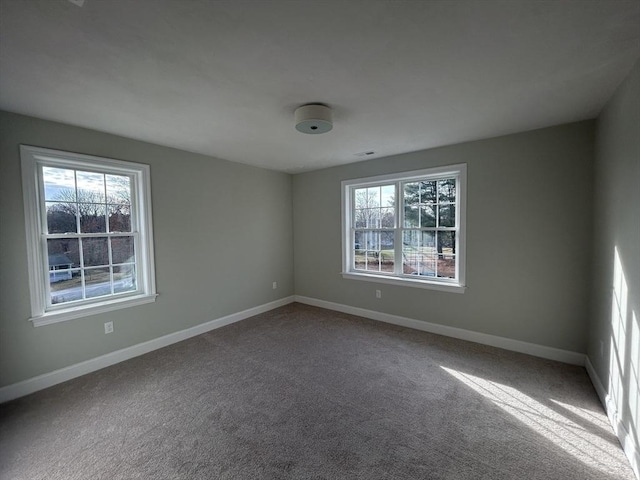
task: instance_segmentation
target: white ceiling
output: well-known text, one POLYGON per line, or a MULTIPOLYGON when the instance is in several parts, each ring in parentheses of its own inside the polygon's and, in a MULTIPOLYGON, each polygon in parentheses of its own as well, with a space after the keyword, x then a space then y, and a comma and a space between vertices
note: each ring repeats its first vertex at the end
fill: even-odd
POLYGON ((297 172, 363 160, 354 154, 374 150, 374 158, 595 117, 640 55, 640 2, 636 0, 475 1, 279 0, 86 0, 81 8, 66 0, 0 0, 0 108, 231 160, 289 172, 297 172), (293 112, 298 105, 323 101, 334 109, 334 129, 325 135, 304 135, 294 129, 293 112))

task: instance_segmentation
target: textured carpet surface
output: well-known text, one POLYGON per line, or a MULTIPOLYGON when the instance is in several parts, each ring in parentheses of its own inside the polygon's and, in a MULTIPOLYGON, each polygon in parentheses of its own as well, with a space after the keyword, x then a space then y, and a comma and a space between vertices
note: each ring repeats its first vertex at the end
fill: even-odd
POLYGON ((541 359, 298 304, 292 304, 65 383, 0 406, 0 479, 17 479, 515 479, 611 480, 634 478, 584 369, 541 359))

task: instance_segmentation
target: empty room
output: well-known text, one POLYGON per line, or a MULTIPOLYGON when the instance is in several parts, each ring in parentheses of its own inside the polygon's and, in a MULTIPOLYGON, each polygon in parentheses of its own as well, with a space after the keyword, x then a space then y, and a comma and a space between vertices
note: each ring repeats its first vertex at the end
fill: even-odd
POLYGON ((625 0, 0 0, 0 478, 13 480, 146 479, 491 479, 634 480, 640 473, 640 1, 625 0))

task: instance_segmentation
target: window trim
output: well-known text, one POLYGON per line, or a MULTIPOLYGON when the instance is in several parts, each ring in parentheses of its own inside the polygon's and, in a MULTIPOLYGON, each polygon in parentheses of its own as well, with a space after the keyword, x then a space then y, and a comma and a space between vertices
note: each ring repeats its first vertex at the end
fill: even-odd
POLYGON ((157 297, 155 279, 154 252, 150 177, 150 166, 143 164, 25 145, 20 146, 28 269, 31 311, 30 321, 36 326, 45 325, 133 306, 154 302, 157 297), (76 169, 83 168, 93 171, 126 175, 132 177, 132 199, 138 218, 132 224, 132 232, 135 227, 139 237, 136 266, 140 288, 137 293, 120 295, 109 297, 99 297, 94 301, 89 300, 79 304, 48 306, 46 285, 49 281, 49 269, 45 257, 42 243, 44 223, 42 208, 43 202, 41 187, 41 166, 69 167, 76 169))
MULTIPOLYGON (((366 281, 421 288, 457 293, 464 293, 466 289, 466 195, 467 188, 466 164, 457 164, 424 169, 341 181, 342 239, 342 277, 346 279, 366 281), (458 188, 456 195, 456 224, 457 232, 456 237, 458 245, 456 250, 458 275, 458 280, 435 280, 429 277, 425 278, 410 278, 393 274, 366 273, 362 271, 352 270, 351 235, 353 206, 352 192, 359 187, 411 181, 429 177, 438 178, 456 176, 458 188)), ((400 209, 399 202, 396 202, 396 217, 397 225, 393 231, 401 230, 399 213, 400 209)))

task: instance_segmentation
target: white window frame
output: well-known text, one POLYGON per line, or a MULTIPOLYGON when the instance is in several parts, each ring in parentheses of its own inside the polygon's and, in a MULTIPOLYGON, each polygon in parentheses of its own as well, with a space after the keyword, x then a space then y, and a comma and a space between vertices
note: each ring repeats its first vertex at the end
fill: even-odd
POLYGON ((347 180, 342 181, 342 278, 437 290, 462 294, 466 289, 465 279, 466 265, 466 193, 467 187, 466 164, 452 165, 399 173, 347 180), (358 270, 354 269, 353 249, 355 228, 353 218, 355 203, 354 193, 357 188, 394 184, 396 193, 395 212, 395 225, 393 229, 389 228, 395 232, 395 265, 401 264, 402 260, 401 252, 404 211, 401 192, 401 183, 426 180, 431 181, 446 178, 456 178, 456 215, 455 219, 456 243, 456 278, 423 277, 387 272, 378 272, 358 270))
POLYGON ((154 302, 156 298, 151 200, 150 169, 148 165, 37 147, 20 145, 26 236, 31 307, 31 315, 29 319, 35 327, 147 303, 154 302), (49 272, 46 236, 46 213, 42 172, 42 167, 54 167, 78 169, 103 173, 129 176, 132 180, 131 187, 131 230, 135 237, 137 287, 136 291, 64 304, 50 305, 49 272))

